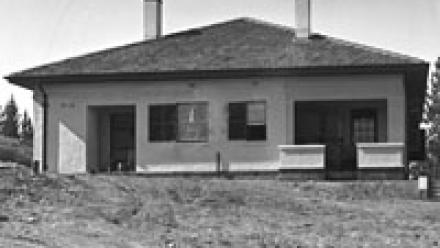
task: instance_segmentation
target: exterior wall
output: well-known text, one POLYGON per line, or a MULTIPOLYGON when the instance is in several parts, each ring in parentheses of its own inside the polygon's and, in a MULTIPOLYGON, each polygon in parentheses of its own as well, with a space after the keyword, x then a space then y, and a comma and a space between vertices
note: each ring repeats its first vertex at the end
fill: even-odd
POLYGON ((231 170, 277 170, 279 155, 277 145, 286 143, 285 132, 285 110, 284 106, 282 80, 277 80, 232 80, 176 82, 140 83, 76 84, 53 85, 47 88, 50 106, 49 112, 49 165, 64 173, 80 173, 86 171, 87 151, 86 145, 87 129, 87 106, 97 106, 136 105, 136 160, 138 172, 197 171, 216 171, 215 156, 217 151, 221 151, 222 159, 229 162, 231 170), (209 143, 178 143, 174 142, 160 143, 150 143, 148 139, 148 107, 151 104, 183 102, 192 102, 203 101, 209 102, 209 143), (267 111, 267 141, 252 142, 227 140, 227 103, 234 101, 255 101, 258 100, 266 101, 267 111))
POLYGON ((86 172, 87 156, 87 106, 136 105, 136 163, 138 172, 205 171, 215 171, 215 155, 218 150, 222 154, 222 159, 229 162, 231 171, 264 170, 277 170, 279 166, 279 154, 278 145, 293 144, 294 117, 293 104, 294 100, 337 100, 360 99, 388 99, 388 142, 403 142, 405 138, 405 107, 403 81, 402 76, 369 76, 272 78, 268 79, 208 80, 178 82, 131 82, 88 84, 54 84, 46 87, 49 103, 48 162, 50 168, 62 173, 79 173, 86 172), (150 104, 185 102, 196 102, 199 101, 209 102, 209 143, 150 143, 148 139, 148 108, 150 104), (227 137, 227 103, 235 101, 262 101, 266 101, 267 121, 267 141, 250 142, 244 141, 229 141, 227 137))

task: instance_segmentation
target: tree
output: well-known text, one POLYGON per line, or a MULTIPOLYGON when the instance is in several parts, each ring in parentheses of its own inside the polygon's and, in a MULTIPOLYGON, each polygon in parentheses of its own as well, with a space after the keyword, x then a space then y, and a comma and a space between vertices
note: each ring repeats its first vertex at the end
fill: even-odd
POLYGON ((0 104, 0 134, 3 134, 3 127, 4 119, 3 114, 2 107, 0 104))
POLYGON ((25 110, 23 114, 23 117, 21 123, 21 136, 24 141, 32 141, 33 135, 33 129, 31 120, 28 115, 27 111, 25 110))
POLYGON ((440 157, 440 56, 435 64, 435 67, 433 73, 432 71, 430 87, 428 91, 426 103, 426 118, 425 122, 429 124, 428 137, 428 154, 436 168, 438 165, 438 160, 440 157))
POLYGON ((5 106, 3 112, 2 111, 3 126, 2 131, 3 135, 9 137, 18 138, 18 119, 19 121, 18 110, 17 105, 14 99, 13 95, 12 94, 10 99, 5 106))

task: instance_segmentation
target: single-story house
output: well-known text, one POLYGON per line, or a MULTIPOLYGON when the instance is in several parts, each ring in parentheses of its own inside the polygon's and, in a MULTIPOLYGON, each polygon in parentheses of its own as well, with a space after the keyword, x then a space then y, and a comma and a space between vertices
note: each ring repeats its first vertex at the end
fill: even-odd
POLYGON ((296 27, 292 28, 247 18, 237 19, 162 36, 162 0, 144 0, 145 12, 145 40, 72 58, 11 74, 6 78, 12 83, 34 91, 34 159, 47 171, 61 173, 94 173, 114 171, 129 171, 148 174, 213 173, 219 170, 227 170, 231 173, 281 174, 287 177, 306 179, 344 178, 373 179, 404 179, 409 161, 424 159, 424 138, 419 126, 422 114, 429 64, 420 59, 311 32, 310 25, 310 0, 296 0, 296 27))

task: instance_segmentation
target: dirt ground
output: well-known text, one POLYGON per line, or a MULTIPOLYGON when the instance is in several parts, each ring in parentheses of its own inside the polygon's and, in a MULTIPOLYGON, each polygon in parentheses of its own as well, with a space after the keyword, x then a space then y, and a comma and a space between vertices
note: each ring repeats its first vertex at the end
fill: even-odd
POLYGON ((132 176, 47 176, 31 177, 27 169, 0 170, 0 247, 351 247, 431 247, 440 245, 440 203, 419 201, 415 182, 300 182, 269 180, 174 179, 155 179, 132 176))

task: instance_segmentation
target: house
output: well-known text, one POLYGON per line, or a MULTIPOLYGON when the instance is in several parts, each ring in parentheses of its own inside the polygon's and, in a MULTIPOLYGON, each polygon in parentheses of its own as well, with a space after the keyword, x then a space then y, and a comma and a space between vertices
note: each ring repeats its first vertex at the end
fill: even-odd
POLYGON ((45 170, 61 173, 107 172, 120 170, 151 174, 182 173, 215 173, 218 169, 219 161, 234 174, 279 174, 290 178, 311 179, 353 178, 364 179, 405 179, 408 161, 424 158, 423 136, 419 129, 421 119, 429 65, 423 60, 314 33, 310 29, 310 0, 296 0, 296 29, 247 18, 237 19, 168 35, 162 35, 162 0, 145 0, 145 41, 109 49, 18 72, 5 77, 12 83, 34 91, 34 160, 39 162, 45 170))

